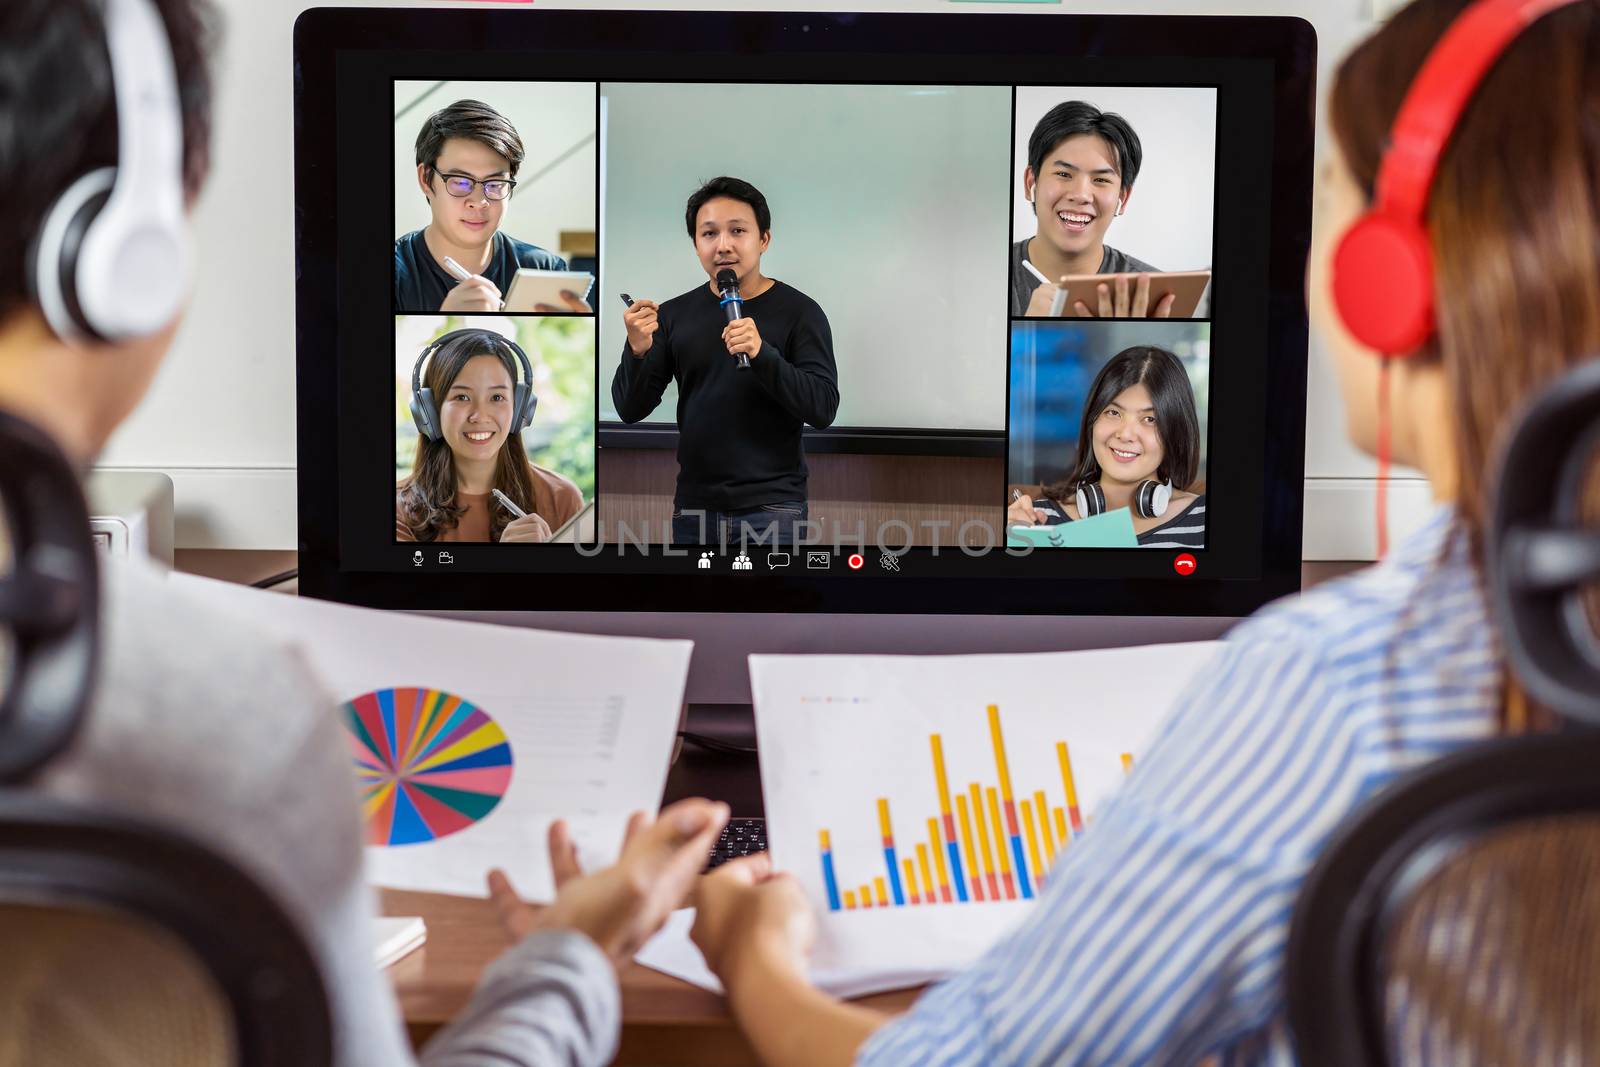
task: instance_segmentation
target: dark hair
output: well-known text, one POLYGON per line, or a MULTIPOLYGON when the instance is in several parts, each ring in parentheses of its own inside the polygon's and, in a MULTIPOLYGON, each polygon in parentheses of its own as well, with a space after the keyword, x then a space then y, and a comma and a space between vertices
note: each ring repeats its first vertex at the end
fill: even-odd
POLYGON ((1113 151, 1115 166, 1124 189, 1132 188, 1142 163, 1142 148, 1139 138, 1129 123, 1119 114, 1103 112, 1092 104, 1084 101, 1068 101, 1057 105, 1044 115, 1036 125, 1029 138, 1027 155, 1036 181, 1042 169, 1046 155, 1066 138, 1092 133, 1106 141, 1113 151))
MULTIPOLYGON (((1600 7, 1590 1, 1552 10, 1524 29, 1487 72, 1448 139, 1429 196, 1425 223, 1433 255, 1436 332, 1416 357, 1440 362, 1452 408, 1457 513, 1481 576, 1495 465, 1503 440, 1536 390, 1600 351, 1600 194, 1594 178, 1600 166, 1600 133, 1591 117, 1600 109, 1600 7)), ((1330 127, 1353 179, 1371 199, 1395 115, 1425 58, 1469 5, 1468 0, 1415 0, 1352 51, 1335 73, 1328 109, 1330 127)), ((1512 729, 1530 706, 1509 662, 1501 661, 1507 675, 1500 724, 1512 729)), ((1591 465, 1580 504, 1580 519, 1592 525, 1600 512, 1600 491, 1591 465)), ((1534 722, 1551 724, 1549 709, 1534 708, 1534 722)))
MULTIPOLYGON (((396 489, 397 519, 409 528, 418 541, 429 542, 458 523, 465 509, 456 506, 457 482, 453 453, 445 439, 432 440, 419 436, 411 474, 399 482, 396 489)), ((431 390, 437 403, 442 405, 452 385, 471 359, 485 355, 496 356, 516 383, 518 374, 516 362, 499 334, 486 330, 471 330, 441 345, 430 357, 422 375, 422 386, 431 390)), ((493 486, 508 496, 523 512, 534 512, 534 492, 530 469, 520 432, 507 434, 497 455, 493 486)), ((511 517, 500 507, 491 507, 491 540, 497 541, 511 517)))
MULTIPOLYGON (((0 318, 32 299, 26 276, 28 252, 47 206, 81 175, 117 162, 117 128, 114 95, 102 4, 93 0, 5 0, 0 5, 0 187, 13 193, 12 205, 0 214, 0 318)), ((215 10, 204 0, 152 0, 164 22, 170 43, 180 101, 186 198, 195 197, 208 171, 211 117, 211 75, 208 61, 216 38, 215 10)))
POLYGON ((769 207, 763 194, 751 184, 738 178, 722 176, 706 182, 689 197, 686 210, 686 228, 690 237, 694 239, 698 212, 709 200, 721 197, 733 199, 748 204, 755 213, 759 236, 770 232, 771 218, 769 207))
POLYGON ((1150 392, 1164 455, 1155 475, 1160 480, 1170 482, 1175 490, 1186 490, 1197 478, 1200 453, 1200 433, 1192 386, 1183 364, 1171 351, 1153 346, 1133 346, 1118 353, 1096 374, 1082 412, 1075 465, 1066 479, 1047 488, 1046 495, 1059 500, 1070 499, 1080 484, 1098 482, 1103 474, 1093 452, 1092 427, 1101 414, 1125 389, 1142 384, 1150 392))
MULTIPOLYGON (((1594 176, 1600 168, 1600 131, 1592 119, 1600 105, 1600 7, 1583 2, 1550 12, 1522 32, 1484 77, 1443 152, 1428 202, 1426 225, 1434 255, 1437 332, 1420 355, 1441 361, 1456 414, 1452 421, 1460 511, 1476 556, 1487 525, 1493 463, 1503 435, 1534 391, 1600 349, 1600 198, 1594 176)), ((1354 180, 1371 199, 1384 147, 1402 99, 1425 57, 1468 4, 1465 0, 1420 0, 1398 11, 1382 28, 1352 51, 1336 72, 1329 102, 1329 124, 1354 180)))
POLYGON ((486 103, 464 98, 430 114, 419 131, 415 145, 416 164, 427 166, 430 182, 438 158, 448 140, 457 138, 470 140, 480 143, 508 161, 509 176, 514 179, 525 156, 524 146, 514 126, 500 113, 486 103))

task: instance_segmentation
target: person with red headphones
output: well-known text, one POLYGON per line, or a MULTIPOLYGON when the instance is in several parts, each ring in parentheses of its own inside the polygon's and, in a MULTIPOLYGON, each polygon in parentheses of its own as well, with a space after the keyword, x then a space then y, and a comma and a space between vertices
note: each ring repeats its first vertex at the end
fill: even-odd
MULTIPOLYGON (((1180 700, 1146 759, 1051 871, 1048 891, 1019 925, 968 969, 933 987, 899 1018, 833 999, 808 984, 804 963, 817 923, 797 882, 757 856, 724 865, 700 884, 694 936, 761 1059, 769 1065, 906 1064, 1192 1065, 1213 1054, 1228 1065, 1295 1063, 1285 1006, 1284 964, 1291 912, 1304 878, 1337 825, 1357 806, 1415 767, 1528 723, 1527 703, 1503 656, 1486 600, 1481 560, 1497 440, 1540 386, 1600 351, 1600 140, 1600 0, 1415 0, 1349 55, 1336 75, 1329 112, 1333 136, 1320 177, 1309 278, 1310 311, 1335 360, 1353 442, 1378 457, 1421 469, 1438 499, 1434 514, 1375 566, 1268 607, 1233 630, 1217 659, 1180 700)), ((1388 1016, 1408 1020, 1408 1046, 1434 1050, 1452 1066, 1497 1062, 1441 1021, 1397 1003, 1388 1016)), ((1573 1051, 1539 1048, 1542 1034, 1516 1034, 1517 1062, 1555 1062, 1573 1051)))
MULTIPOLYGON (((203 0, 7 0, 0 4, 0 185, 11 193, 0 213, 0 411, 31 426, 74 467, 86 469, 147 390, 186 308, 191 270, 186 216, 208 170, 212 11, 203 0)), ((103 651, 95 697, 67 743, 31 772, 27 787, 50 799, 123 814, 201 841, 248 871, 301 926, 327 988, 335 1067, 401 1067, 415 1062, 390 984, 372 963, 373 891, 364 879, 358 790, 335 702, 298 656, 267 635, 173 589, 150 563, 131 559, 104 567, 103 651)), ((460 1013, 420 1054, 425 1067, 607 1063, 616 1051, 621 1013, 617 973, 685 895, 728 816, 726 804, 685 799, 654 818, 635 817, 616 865, 584 873, 570 835, 559 822, 547 841, 558 888, 553 904, 535 912, 497 871, 487 887, 509 944, 460 1013)), ((50 1026, 0 1032, 0 1062, 63 1063, 50 1026)), ((154 1062, 123 1046, 126 1020, 72 1017, 68 1025, 112 1062, 154 1062)), ((26 1007, 44 995, 24 981, 6 990, 26 1007)), ((0 648, 0 676, 8 669, 9 648, 0 648)), ((33 565, 61 571, 48 555, 33 565)), ((449 422, 430 406, 432 424, 449 422)))

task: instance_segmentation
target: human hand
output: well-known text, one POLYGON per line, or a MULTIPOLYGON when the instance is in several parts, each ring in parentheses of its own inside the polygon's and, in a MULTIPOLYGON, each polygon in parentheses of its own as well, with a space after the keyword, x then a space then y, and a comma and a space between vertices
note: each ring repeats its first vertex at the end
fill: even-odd
POLYGON ((505 931, 516 940, 540 929, 573 929, 587 936, 618 965, 625 964, 662 925, 670 912, 682 904, 730 813, 726 804, 691 798, 669 806, 653 819, 641 812, 630 817, 620 857, 614 865, 588 875, 582 871, 568 827, 560 820, 550 826, 548 844, 557 891, 555 902, 538 910, 521 901, 503 870, 490 871, 488 879, 489 896, 505 931))
MULTIPOLYGON (((1046 317, 1050 316, 1056 295, 1061 291, 1061 286, 1042 283, 1033 291, 1024 312, 1024 317, 1046 317)), ((1060 280, 1065 284, 1066 278, 1060 280)))
POLYGON ((547 521, 538 514, 531 512, 523 516, 514 519, 505 526, 499 538, 500 543, 516 542, 533 543, 542 543, 550 540, 553 532, 547 521))
POLYGON ((654 342, 654 336, 659 328, 658 315, 658 304, 649 300, 637 300, 624 312, 624 321, 630 348, 635 356, 642 357, 647 354, 654 342))
POLYGON ((774 874, 767 854, 758 854, 731 861, 699 880, 695 896, 696 917, 690 935, 708 964, 730 991, 743 965, 756 958, 799 975, 816 939, 816 917, 797 881, 789 874, 774 874))
POLYGON ((1007 509, 1007 519, 1008 525, 1020 525, 1031 526, 1041 524, 1045 521, 1046 515, 1042 510, 1035 508, 1031 497, 1019 493, 1007 509))
POLYGON ((541 303, 535 304, 534 311, 541 313, 561 312, 568 311, 583 313, 591 313, 593 309, 575 293, 569 290, 562 290, 560 294, 564 306, 559 306, 541 303))
POLYGON ((753 318, 745 317, 729 323, 725 326, 722 336, 730 356, 742 353, 752 359, 756 357, 763 343, 753 318))
POLYGON ((440 312, 497 312, 504 306, 501 292, 491 281, 480 275, 473 275, 462 280, 447 293, 439 308, 440 312))
POLYGON ((1150 300, 1151 280, 1149 274, 1139 274, 1130 292, 1129 278, 1124 275, 1115 276, 1107 282, 1097 284, 1097 310, 1093 311, 1081 300, 1074 303, 1074 312, 1078 317, 1169 318, 1177 295, 1171 292, 1164 293, 1152 307, 1150 300))

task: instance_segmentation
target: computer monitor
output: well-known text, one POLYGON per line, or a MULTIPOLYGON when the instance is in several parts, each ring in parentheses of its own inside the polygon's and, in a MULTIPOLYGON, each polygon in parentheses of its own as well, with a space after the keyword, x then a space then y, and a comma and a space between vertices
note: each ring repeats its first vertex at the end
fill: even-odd
POLYGON ((610 632, 699 637, 691 697, 739 699, 745 651, 1016 651, 1205 637, 1299 584, 1306 378, 1305 260, 1309 243, 1315 34, 1304 20, 1275 17, 313 9, 295 25, 295 125, 300 591, 352 603, 610 632))

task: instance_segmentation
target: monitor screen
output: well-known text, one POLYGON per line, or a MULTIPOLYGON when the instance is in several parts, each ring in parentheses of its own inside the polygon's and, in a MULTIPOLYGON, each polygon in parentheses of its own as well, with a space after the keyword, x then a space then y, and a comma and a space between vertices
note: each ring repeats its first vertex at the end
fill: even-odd
POLYGON ((1298 19, 965 14, 865 15, 328 9, 306 12, 295 29, 301 573, 305 593, 382 606, 470 610, 816 612, 1233 616, 1299 585, 1306 370, 1304 264, 1309 235, 1314 34, 1298 19))

